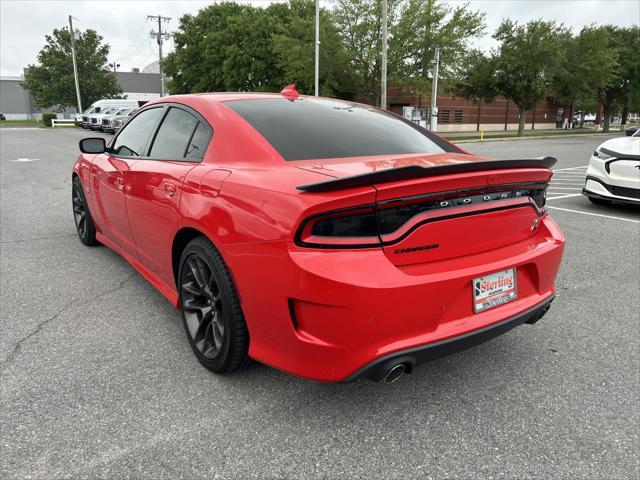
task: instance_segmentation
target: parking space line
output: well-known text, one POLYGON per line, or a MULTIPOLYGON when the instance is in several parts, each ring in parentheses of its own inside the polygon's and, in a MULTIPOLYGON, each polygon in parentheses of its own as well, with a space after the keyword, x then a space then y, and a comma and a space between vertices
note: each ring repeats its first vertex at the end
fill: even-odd
POLYGON ((582 196, 582 193, 576 193, 574 194, 568 194, 553 196, 549 196, 545 199, 547 200, 560 199, 575 197, 578 196, 582 196))
POLYGON ((608 215, 592 213, 579 210, 568 209, 564 208, 548 206, 549 209, 564 211, 573 213, 577 213, 586 215, 606 218, 619 220, 633 223, 640 224, 640 220, 635 220, 627 218, 608 215))
POLYGON ((556 185, 563 185, 578 186, 582 186, 584 182, 552 182, 550 185, 550 187, 552 187, 556 185))
POLYGON ((582 187, 582 183, 581 185, 578 186, 578 185, 571 187, 558 187, 552 186, 548 187, 548 190, 575 190, 580 187, 582 187))
POLYGON ((571 167, 559 169, 552 170, 553 172, 557 172, 570 171, 581 169, 586 169, 589 167, 587 166, 580 166, 578 167, 571 167))

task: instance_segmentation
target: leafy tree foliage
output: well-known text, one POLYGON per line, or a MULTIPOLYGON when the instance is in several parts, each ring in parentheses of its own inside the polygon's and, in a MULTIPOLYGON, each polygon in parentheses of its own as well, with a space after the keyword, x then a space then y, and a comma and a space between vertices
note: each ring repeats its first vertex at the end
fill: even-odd
MULTIPOLYGON (((45 108, 53 106, 68 107, 75 107, 77 103, 71 49, 71 38, 69 29, 55 29, 52 35, 46 35, 46 44, 38 55, 38 64, 29 66, 25 78, 24 85, 33 95, 36 107, 45 108)), ((114 76, 110 71, 108 65, 109 46, 102 43, 102 38, 93 30, 86 30, 79 35, 75 42, 77 64, 81 97, 83 106, 88 106, 98 100, 106 98, 116 98, 122 91, 114 76)))
POLYGON ((487 103, 494 101, 497 94, 494 76, 495 66, 492 58, 486 55, 482 51, 476 50, 472 50, 461 62, 461 67, 455 80, 450 83, 450 90, 456 95, 471 101, 483 101, 487 103))
MULTIPOLYGON (((286 84, 296 82, 301 93, 312 93, 314 88, 314 28, 315 8, 312 0, 294 0, 287 4, 275 3, 263 8, 227 2, 212 5, 203 9, 196 15, 185 15, 180 20, 179 30, 174 34, 175 50, 167 56, 164 65, 166 74, 170 77, 169 88, 173 93, 185 93, 209 91, 280 91, 286 84)), ((327 13, 324 9, 321 14, 321 92, 326 95, 353 96, 353 83, 337 32, 327 13)))
POLYGON ((605 85, 598 86, 597 97, 602 106, 603 122, 603 131, 608 133, 610 120, 614 112, 621 108, 628 111, 630 106, 637 108, 640 97, 640 55, 638 55, 638 47, 640 40, 640 27, 621 28, 609 25, 602 28, 602 36, 601 40, 606 46, 607 51, 614 61, 614 65, 609 78, 605 85))
POLYGON ((553 22, 539 20, 520 25, 510 20, 503 20, 493 37, 501 43, 497 50, 493 50, 491 62, 494 70, 492 77, 496 92, 515 103, 518 108, 519 116, 518 136, 524 135, 526 113, 549 91, 556 76, 561 67, 563 51, 562 46, 570 34, 566 28, 553 22))
MULTIPOLYGON (((388 5, 388 71, 390 80, 399 83, 412 83, 422 91, 430 87, 430 82, 425 80, 430 76, 436 48, 441 50, 441 74, 444 80, 451 76, 468 49, 468 41, 484 31, 484 14, 470 11, 466 5, 453 8, 440 0, 389 0, 388 5)), ((381 63, 381 0, 337 0, 332 14, 341 36, 348 60, 356 78, 357 94, 373 103, 379 103, 381 63)))

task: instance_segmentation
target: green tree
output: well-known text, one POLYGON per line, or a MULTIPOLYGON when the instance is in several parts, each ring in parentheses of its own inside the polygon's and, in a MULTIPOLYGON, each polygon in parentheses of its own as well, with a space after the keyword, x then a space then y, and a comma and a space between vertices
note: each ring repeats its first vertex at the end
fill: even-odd
MULTIPOLYGON (((389 79, 398 83, 412 83, 423 91, 430 87, 429 77, 436 48, 441 48, 441 76, 446 80, 453 72, 455 67, 468 49, 468 42, 484 31, 484 14, 469 11, 467 4, 453 8, 440 0, 388 0, 388 69, 389 79)), ((334 20, 341 35, 349 63, 356 78, 358 95, 373 103, 379 104, 380 92, 382 23, 381 18, 381 0, 337 0, 333 12, 334 20)))
MULTIPOLYGON (((290 18, 289 22, 281 26, 278 33, 273 36, 273 47, 277 65, 281 69, 284 84, 295 83, 299 92, 313 95, 315 78, 315 3, 310 0, 290 0, 290 18)), ((321 40, 319 82, 319 94, 325 96, 334 96, 347 99, 353 99, 355 95, 355 83, 349 67, 348 60, 341 43, 341 39, 328 11, 321 8, 320 13, 320 36, 321 40)))
POLYGON ((599 92, 606 88, 614 79, 617 68, 617 51, 612 48, 612 42, 610 30, 606 27, 589 26, 582 29, 578 35, 566 38, 563 47, 563 55, 561 59, 561 67, 558 71, 553 81, 553 90, 560 102, 572 105, 573 110, 588 111, 594 111, 597 106, 596 101, 599 92))
POLYGON ((570 33, 565 27, 554 22, 538 20, 521 25, 507 19, 502 22, 493 37, 502 44, 492 52, 493 80, 497 92, 518 106, 519 119, 518 136, 524 136, 524 131, 526 114, 549 91, 560 67, 563 51, 563 44, 570 33))
MULTIPOLYGON (((214 91, 266 91, 279 92, 287 83, 296 83, 301 93, 312 93, 314 88, 314 2, 310 0, 294 0, 288 4, 274 3, 265 8, 227 2, 211 5, 199 11, 197 15, 186 15, 181 18, 178 31, 174 33, 175 50, 166 57, 164 64, 165 71, 170 78, 169 89, 175 93, 184 93, 214 91)), ((321 92, 326 95, 353 96, 353 83, 337 32, 324 8, 321 13, 321 92)))
MULTIPOLYGON (((32 93, 37 107, 46 108, 54 106, 67 107, 75 107, 77 104, 71 50, 71 37, 68 29, 54 29, 53 35, 46 35, 46 44, 38 55, 38 64, 29 66, 25 76, 24 86, 32 93)), ((102 43, 102 38, 93 30, 86 30, 77 36, 75 43, 80 92, 83 105, 87 106, 101 99, 118 97, 122 91, 108 65, 109 46, 102 43)))
POLYGON ((640 27, 635 27, 622 28, 608 25, 602 28, 609 34, 603 33, 601 42, 605 43, 608 51, 615 63, 608 82, 598 88, 597 98, 602 106, 603 120, 603 132, 608 132, 610 128, 610 119, 613 114, 620 109, 628 111, 630 106, 638 100, 640 96, 640 56, 637 51, 640 40, 640 27))

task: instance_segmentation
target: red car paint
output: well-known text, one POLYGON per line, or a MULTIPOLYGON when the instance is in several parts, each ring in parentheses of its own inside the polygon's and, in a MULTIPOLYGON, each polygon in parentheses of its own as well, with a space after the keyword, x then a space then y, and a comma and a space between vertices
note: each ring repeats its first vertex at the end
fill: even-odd
POLYGON ((179 235, 199 233, 208 237, 219 250, 235 280, 250 335, 249 354, 253 359, 299 376, 326 381, 341 381, 384 355, 479 330, 524 311, 552 297, 565 237, 547 213, 540 217, 518 199, 509 199, 514 209, 484 212, 482 204, 460 208, 470 214, 461 218, 439 219, 439 212, 424 214, 430 222, 423 225, 415 219, 390 237, 406 235, 392 245, 360 248, 313 248, 303 243, 314 236, 301 230, 302 245, 295 236, 304 221, 317 214, 435 192, 548 181, 553 173, 547 168, 521 168, 457 174, 398 181, 325 192, 301 192, 296 186, 403 166, 436 166, 489 160, 463 152, 391 155, 315 160, 286 161, 248 122, 224 104, 228 100, 275 98, 267 94, 212 94, 174 96, 157 100, 147 105, 170 102, 189 106, 205 118, 215 132, 202 162, 117 158, 109 154, 80 154, 73 170, 82 181, 100 242, 122 255, 173 304, 178 307, 174 243, 179 235), (471 279, 515 267, 517 271, 518 299, 474 315, 471 279))

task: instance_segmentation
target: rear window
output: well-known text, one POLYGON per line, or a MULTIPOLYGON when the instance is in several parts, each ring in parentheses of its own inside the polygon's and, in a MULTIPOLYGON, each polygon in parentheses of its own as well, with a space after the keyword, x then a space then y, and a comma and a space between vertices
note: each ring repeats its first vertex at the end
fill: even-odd
POLYGON ((412 123, 399 117, 366 105, 337 100, 310 98, 303 98, 292 101, 282 98, 226 101, 226 105, 247 121, 276 149, 285 160, 325 159, 331 158, 420 153, 438 153, 446 151, 459 151, 452 145, 412 123))

